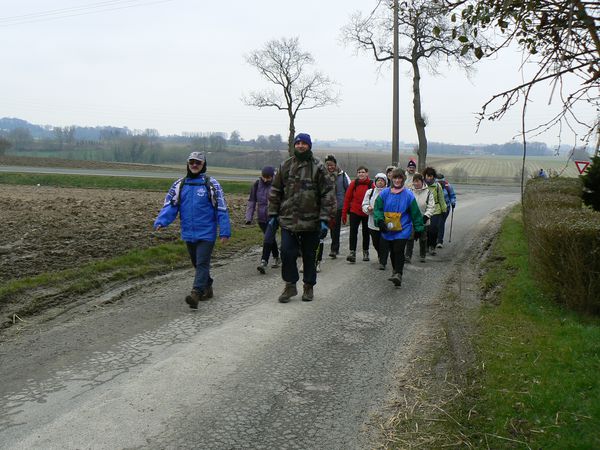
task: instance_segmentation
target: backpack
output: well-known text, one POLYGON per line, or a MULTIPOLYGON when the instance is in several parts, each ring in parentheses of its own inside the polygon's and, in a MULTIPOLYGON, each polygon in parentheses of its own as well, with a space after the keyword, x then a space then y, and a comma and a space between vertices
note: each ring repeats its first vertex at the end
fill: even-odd
MULTIPOLYGON (((205 176, 205 184, 207 189, 208 195, 210 202, 215 209, 216 210, 218 206, 218 196, 216 188, 211 180, 211 177, 205 176)), ((177 180, 175 190, 176 188, 176 192, 171 201, 172 205, 177 205, 180 203, 181 189, 184 185, 198 186, 203 184, 194 183, 190 182, 186 183, 186 178, 184 177, 177 180)))

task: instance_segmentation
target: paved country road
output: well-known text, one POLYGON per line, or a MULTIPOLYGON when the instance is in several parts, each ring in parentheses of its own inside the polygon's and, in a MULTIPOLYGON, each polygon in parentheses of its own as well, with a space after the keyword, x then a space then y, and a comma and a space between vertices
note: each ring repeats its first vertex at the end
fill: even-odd
POLYGON ((30 327, 0 343, 0 449, 48 449, 185 448, 228 449, 249 448, 372 449, 378 437, 377 419, 394 396, 394 376, 425 345, 418 339, 436 311, 435 300, 444 292, 445 279, 500 213, 502 209, 518 200, 517 189, 458 187, 458 205, 454 217, 452 242, 425 264, 417 262, 406 266, 403 286, 397 290, 387 279, 390 273, 377 270, 375 261, 349 264, 343 259, 324 261, 312 303, 301 302, 298 296, 286 305, 276 302, 283 285, 276 269, 261 277, 255 269, 259 256, 257 249, 214 267, 215 299, 201 303, 198 311, 190 311, 182 300, 190 287, 192 271, 184 271, 133 286, 111 303, 105 303, 115 292, 67 312, 53 320, 30 327))

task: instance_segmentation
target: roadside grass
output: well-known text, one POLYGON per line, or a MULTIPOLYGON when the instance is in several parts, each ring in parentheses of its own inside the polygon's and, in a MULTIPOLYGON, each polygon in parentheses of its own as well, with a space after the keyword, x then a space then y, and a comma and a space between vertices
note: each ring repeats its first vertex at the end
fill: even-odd
MULTIPOLYGON (((136 177, 110 176, 84 175, 58 174, 5 173, 0 173, 0 184, 25 185, 37 185, 54 187, 77 188, 110 189, 144 190, 159 191, 167 191, 171 186, 175 179, 136 177)), ((218 181, 226 194, 246 194, 249 190, 251 182, 237 181, 225 181, 218 181)))
POLYGON ((515 209, 503 222, 499 237, 488 260, 486 274, 483 278, 484 291, 500 287, 497 301, 485 303, 482 307, 478 329, 479 333, 474 339, 477 361, 464 397, 450 408, 449 414, 459 419, 455 422, 444 422, 451 434, 460 435, 475 448, 528 448, 585 449, 600 448, 600 319, 580 315, 559 307, 549 298, 543 295, 530 274, 528 262, 528 251, 520 211, 515 209))
MULTIPOLYGON (((13 314, 17 314, 20 318, 24 318, 45 308, 65 302, 71 302, 74 296, 85 294, 107 285, 132 281, 167 273, 173 270, 191 267, 185 243, 180 242, 164 244, 144 249, 134 250, 114 258, 93 262, 79 267, 56 272, 44 273, 32 277, 9 281, 0 287, 0 308, 11 303, 18 303, 8 319, 14 321, 13 314)), ((261 243, 263 236, 258 227, 236 228, 235 238, 223 245, 217 240, 213 256, 213 260, 241 253, 261 243)))

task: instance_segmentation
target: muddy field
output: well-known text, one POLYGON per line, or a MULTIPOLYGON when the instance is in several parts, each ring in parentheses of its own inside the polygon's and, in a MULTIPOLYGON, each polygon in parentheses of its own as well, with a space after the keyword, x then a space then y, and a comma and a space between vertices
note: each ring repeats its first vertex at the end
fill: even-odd
MULTIPOLYGON (((174 241, 179 238, 178 220, 168 228, 159 233, 152 230, 152 224, 164 200, 164 192, 57 188, 47 187, 0 185, 0 224, 2 231, 0 235, 0 284, 12 279, 27 277, 41 273, 70 268, 92 261, 120 255, 132 249, 147 248, 161 243, 174 241)), ((247 195, 226 195, 233 227, 243 224, 247 195)))

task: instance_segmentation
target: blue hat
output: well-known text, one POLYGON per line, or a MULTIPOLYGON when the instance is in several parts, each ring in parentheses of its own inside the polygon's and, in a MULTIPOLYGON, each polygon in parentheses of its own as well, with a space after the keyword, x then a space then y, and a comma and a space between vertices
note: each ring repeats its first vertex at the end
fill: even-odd
POLYGON ((264 177, 273 177, 275 172, 274 168, 271 166, 266 166, 262 168, 261 175, 264 177))
POLYGON ((312 143, 310 135, 306 133, 300 133, 295 137, 294 141, 294 145, 298 142, 302 141, 309 145, 309 149, 312 149, 312 143))

